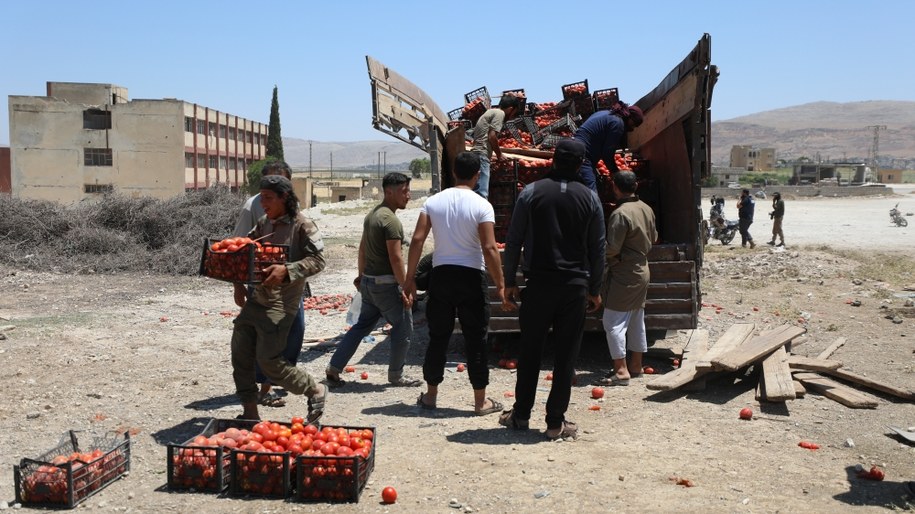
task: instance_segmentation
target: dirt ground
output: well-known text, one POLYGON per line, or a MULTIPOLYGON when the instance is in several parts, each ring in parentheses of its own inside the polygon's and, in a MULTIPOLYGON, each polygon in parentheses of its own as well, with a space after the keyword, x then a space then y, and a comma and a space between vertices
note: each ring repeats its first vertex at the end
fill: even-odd
MULTIPOLYGON (((498 427, 495 415, 474 417, 469 382, 454 366, 462 360, 457 336, 436 412, 421 410, 414 404, 420 390, 386 387, 387 341, 362 345, 351 363, 369 379, 346 375, 352 382, 331 394, 324 424, 377 427, 377 463, 358 504, 303 504, 166 491, 166 444, 183 442, 197 433, 209 417, 230 418, 241 412, 233 393, 228 349, 234 308, 230 285, 205 278, 130 274, 73 276, 5 269, 0 270, 0 391, 0 466, 0 509, 14 503, 13 465, 50 449, 65 430, 132 430, 131 474, 85 502, 85 509, 118 512, 467 512, 815 512, 914 508, 904 483, 915 479, 915 447, 888 432, 885 425, 915 426, 915 405, 877 393, 878 408, 857 411, 815 394, 781 404, 761 404, 754 399, 756 371, 714 376, 704 391, 657 393, 644 387, 651 377, 643 376, 628 387, 609 388, 603 401, 590 400, 590 382, 607 372, 610 357, 600 336, 586 337, 568 415, 583 430, 577 442, 546 442, 542 417, 532 417, 532 430, 523 434, 498 427), (857 479, 855 466, 885 468, 885 482, 857 479), (400 493, 396 505, 380 505, 380 491, 390 484, 400 493), (748 405, 758 416, 752 421, 739 421, 737 412, 748 405), (821 445, 815 452, 797 447, 801 439, 821 445), (689 479, 695 487, 679 486, 673 478, 689 479)), ((804 325, 808 332, 793 353, 813 357, 840 336, 848 341, 832 356, 850 370, 915 391, 915 318, 901 316, 899 325, 885 317, 889 309, 902 309, 915 284, 912 228, 892 228, 887 212, 897 200, 903 212, 915 210, 915 195, 870 199, 793 199, 786 193, 788 249, 723 247, 715 241, 708 247, 702 275, 703 303, 723 306, 720 314, 708 307, 700 311, 700 326, 715 340, 734 322, 753 322, 759 330, 787 323, 804 325), (893 253, 883 268, 872 263, 866 255, 893 253)), ((357 239, 368 202, 350 202, 311 209, 327 241, 328 270, 313 280, 314 294, 352 293, 357 239)), ((345 330, 345 314, 307 312, 306 339, 330 339, 345 330)), ((651 351, 646 362, 662 373, 672 370, 672 348, 683 347, 683 334, 672 334, 651 351)), ((428 332, 420 309, 408 362, 408 374, 418 377, 428 332)), ((510 406, 515 374, 492 366, 490 395, 510 406)), ((264 419, 284 420, 305 413, 305 399, 289 397, 287 407, 260 409, 264 419)), ((327 349, 303 351, 298 365, 319 376, 331 357, 327 349)), ((768 201, 760 201, 753 231, 761 244, 769 238, 768 201)), ((416 199, 401 217, 411 233, 420 203, 416 199)), ((543 380, 536 400, 542 406, 551 383, 543 380)), ((726 215, 736 217, 733 201, 728 201, 726 215)))

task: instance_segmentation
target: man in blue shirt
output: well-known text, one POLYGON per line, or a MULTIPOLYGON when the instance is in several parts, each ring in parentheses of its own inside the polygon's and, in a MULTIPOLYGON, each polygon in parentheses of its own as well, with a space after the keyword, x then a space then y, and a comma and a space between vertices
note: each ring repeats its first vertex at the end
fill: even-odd
POLYGON ((641 125, 643 118, 643 113, 638 107, 619 102, 610 110, 599 111, 588 118, 578 129, 573 137, 585 145, 586 151, 581 167, 580 172, 583 183, 593 191, 597 191, 596 168, 598 161, 603 160, 604 164, 612 171, 616 170, 614 155, 616 151, 624 146, 626 133, 641 125))
POLYGON ((741 196, 737 205, 739 217, 739 229, 742 241, 742 246, 745 247, 749 244, 751 249, 756 246, 749 232, 749 227, 753 222, 755 206, 755 202, 748 189, 743 189, 741 196))

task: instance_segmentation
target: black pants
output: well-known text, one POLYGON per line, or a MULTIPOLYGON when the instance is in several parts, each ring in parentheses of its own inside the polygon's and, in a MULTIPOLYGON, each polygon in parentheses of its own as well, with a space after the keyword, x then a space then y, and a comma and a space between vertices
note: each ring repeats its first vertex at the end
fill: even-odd
POLYGON ((471 384, 474 389, 483 389, 489 384, 488 351, 486 345, 489 320, 489 310, 485 274, 482 270, 456 265, 443 265, 433 268, 431 275, 426 310, 430 339, 423 366, 423 376, 425 381, 431 385, 439 385, 443 380, 448 345, 454 329, 456 315, 460 321, 466 347, 467 369, 471 384))
POLYGON ((515 392, 514 417, 520 420, 529 420, 534 403, 541 365, 542 355, 550 327, 552 327, 555 346, 552 384, 546 407, 546 424, 549 429, 560 428, 565 420, 565 413, 569 405, 574 368, 580 350, 587 299, 586 286, 541 284, 534 280, 528 280, 526 288, 522 292, 522 301, 520 311, 521 344, 515 392))
POLYGON ((753 239, 749 232, 749 228, 753 221, 753 220, 746 218, 739 218, 739 231, 741 235, 742 243, 744 246, 753 239))

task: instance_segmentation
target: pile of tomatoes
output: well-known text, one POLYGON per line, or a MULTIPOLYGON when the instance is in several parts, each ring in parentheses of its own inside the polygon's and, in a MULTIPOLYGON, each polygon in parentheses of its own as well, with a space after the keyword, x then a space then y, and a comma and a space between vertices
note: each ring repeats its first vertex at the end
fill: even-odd
POLYGON ((339 294, 329 294, 310 297, 304 299, 303 304, 305 310, 318 310, 320 314, 325 315, 332 311, 345 312, 352 301, 352 295, 348 294, 339 294))
POLYGON ((69 486, 68 473, 72 473, 73 493, 73 505, 109 483, 127 470, 127 458, 125 453, 119 449, 107 453, 101 449, 95 449, 89 452, 76 452, 56 457, 48 463, 40 465, 33 471, 24 476, 22 480, 22 498, 25 503, 42 503, 65 504, 69 503, 69 486))
POLYGON ((572 98, 576 96, 582 96, 588 94, 588 86, 584 83, 578 83, 563 87, 563 94, 565 98, 572 98))
POLYGON ((485 112, 487 108, 482 97, 473 100, 465 105, 462 111, 461 118, 476 122, 485 112))
POLYGON ((288 259, 288 245, 263 244, 245 237, 233 237, 211 243, 204 256, 204 274, 209 277, 227 281, 244 283, 251 282, 261 282, 264 277, 263 270, 271 265, 285 263, 288 259), (252 250, 254 259, 254 270, 249 270, 250 259, 252 250))

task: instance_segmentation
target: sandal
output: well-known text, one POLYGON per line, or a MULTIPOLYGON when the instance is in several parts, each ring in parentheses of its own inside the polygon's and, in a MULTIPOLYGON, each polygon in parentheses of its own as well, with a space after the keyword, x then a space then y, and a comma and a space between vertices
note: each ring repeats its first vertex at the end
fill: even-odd
POLYGON ((502 412, 499 418, 498 423, 503 426, 516 430, 529 430, 529 420, 520 420, 514 417, 513 409, 511 409, 502 412))
POLYGON ((548 435, 551 429, 547 429, 544 433, 549 440, 554 441, 561 439, 577 439, 578 427, 575 423, 567 421, 563 421, 559 432, 554 436, 548 435))
POLYGON ((346 384, 346 380, 342 379, 338 373, 334 371, 327 370, 325 374, 326 374, 326 378, 325 383, 332 388, 338 388, 343 386, 346 384))
POLYGON ((271 390, 266 393, 260 394, 258 396, 258 404, 263 406, 272 407, 282 407, 286 405, 286 400, 282 397, 278 395, 275 391, 271 390))
POLYGON ((429 404, 424 401, 425 393, 421 393, 418 398, 416 403, 423 409, 430 410, 434 410, 438 407, 434 404, 429 404))
POLYGON ((416 379, 410 378, 405 376, 401 376, 394 380, 389 380, 389 385, 397 387, 417 387, 422 385, 423 381, 416 379))
POLYGON ((600 386, 628 386, 630 379, 622 379, 615 375, 616 374, 612 374, 596 381, 591 385, 600 386))
POLYGON ((474 411, 475 415, 479 416, 483 416, 502 411, 504 407, 501 403, 497 401, 490 397, 486 398, 491 402, 491 406, 487 408, 484 408, 478 411, 474 411))
POLYGON ((322 390, 314 392, 307 400, 307 409, 308 407, 307 422, 310 424, 315 423, 323 416, 329 388, 323 385, 322 390))
POLYGON ((235 417, 236 420, 245 420, 256 421, 260 421, 260 418, 249 418, 244 415, 245 414, 241 414, 235 417))

